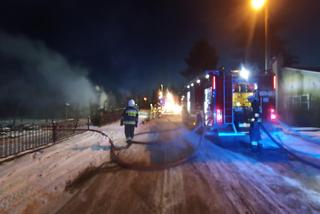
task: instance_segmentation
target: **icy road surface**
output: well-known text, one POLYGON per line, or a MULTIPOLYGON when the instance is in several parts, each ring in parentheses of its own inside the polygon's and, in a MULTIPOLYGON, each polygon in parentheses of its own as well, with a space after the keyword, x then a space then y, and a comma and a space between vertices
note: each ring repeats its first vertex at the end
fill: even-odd
MULTIPOLYGON (((320 213, 320 170, 305 165, 287 158, 282 151, 278 151, 274 148, 267 150, 262 155, 253 154, 234 140, 236 149, 223 148, 205 139, 189 161, 174 168, 157 171, 150 171, 146 172, 124 169, 110 162, 108 144, 97 134, 85 133, 72 138, 64 143, 49 148, 40 153, 26 156, 12 162, 0 165, 0 213, 149 213, 280 213, 320 213), (101 167, 88 173, 81 173, 87 169, 101 167), (66 183, 70 187, 65 189, 66 183)), ((199 142, 200 136, 181 127, 180 120, 177 116, 164 116, 139 127, 136 140, 140 142, 157 142, 165 145, 161 148, 154 149, 149 145, 132 145, 128 150, 124 150, 121 157, 136 163, 149 165, 155 162, 164 162, 174 159, 187 152, 199 142)), ((102 128, 115 140, 117 145, 124 146, 122 128, 116 123, 102 128)))

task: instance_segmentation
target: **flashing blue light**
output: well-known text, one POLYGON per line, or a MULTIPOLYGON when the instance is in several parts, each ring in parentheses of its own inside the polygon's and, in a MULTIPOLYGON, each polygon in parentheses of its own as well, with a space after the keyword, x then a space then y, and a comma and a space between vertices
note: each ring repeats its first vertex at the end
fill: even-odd
POLYGON ((246 136, 246 132, 240 132, 234 133, 236 132, 220 132, 219 131, 218 136, 224 137, 222 136, 246 136))

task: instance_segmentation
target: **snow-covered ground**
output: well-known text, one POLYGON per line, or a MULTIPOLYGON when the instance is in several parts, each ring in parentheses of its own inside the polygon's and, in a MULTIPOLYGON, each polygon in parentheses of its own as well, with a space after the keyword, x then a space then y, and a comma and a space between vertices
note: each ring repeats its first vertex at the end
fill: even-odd
MULTIPOLYGON (((252 153, 244 154, 220 147, 210 140, 201 137, 195 132, 183 132, 184 139, 195 148, 200 143, 199 147, 188 162, 177 167, 160 171, 146 172, 140 172, 132 170, 120 170, 110 173, 99 173, 78 189, 78 193, 64 205, 60 211, 62 213, 77 213, 81 212, 88 213, 141 213, 316 213, 320 211, 320 191, 318 187, 320 183, 319 170, 309 168, 305 166, 298 166, 294 162, 286 160, 273 160, 269 158, 267 162, 262 161, 252 153), (295 167, 287 167, 288 163, 295 167), (299 168, 300 172, 296 172, 299 168)), ((151 123, 152 126, 165 126, 166 122, 162 119, 157 123, 151 123)), ((135 155, 141 157, 148 156, 148 152, 141 150, 135 155)))
POLYGON ((281 123, 282 126, 296 135, 301 137, 305 139, 320 143, 320 128, 314 127, 290 127, 287 125, 283 123, 281 123))
POLYGON ((314 140, 315 142, 319 142, 320 144, 320 130, 316 130, 312 131, 299 131, 301 135, 302 134, 305 138, 311 139, 309 140, 314 140))
MULTIPOLYGON (((89 131, 70 138, 61 143, 37 152, 29 154, 9 162, 6 162, 0 165, 0 213, 30 213, 35 211, 40 212, 42 207, 47 207, 51 204, 57 204, 61 200, 65 200, 65 198, 61 198, 61 194, 64 190, 67 183, 73 180, 88 167, 96 167, 106 162, 110 161, 110 146, 107 140, 99 134, 89 131)), ((99 129, 107 133, 117 146, 125 146, 123 127, 120 127, 120 122, 118 121, 100 128, 99 129)), ((148 126, 141 124, 137 131, 142 132, 148 131, 148 126)), ((140 118, 140 122, 146 118, 146 114, 142 114, 140 118)))
MULTIPOLYGON (((273 128, 268 128, 273 137, 288 150, 293 153, 299 157, 312 163, 320 167, 320 130, 316 128, 312 128, 304 127, 303 128, 291 127, 281 122, 277 124, 273 125, 273 128)), ((271 127, 270 124, 266 127, 271 127)))
MULTIPOLYGON (((186 163, 174 168, 159 171, 145 172, 115 168, 107 168, 101 172, 85 178, 86 182, 82 183, 70 192, 65 190, 67 184, 74 180, 89 167, 98 167, 110 161, 110 147, 106 140, 101 135, 91 132, 86 132, 68 139, 64 142, 43 150, 0 165, 0 213, 155 213, 320 213, 320 170, 311 167, 298 162, 286 159, 263 159, 252 153, 235 151, 217 146, 214 142, 184 128, 179 128, 179 123, 167 116, 141 125, 136 131, 137 135, 134 140, 143 143, 158 141, 163 144, 163 150, 147 145, 132 145, 122 157, 137 163, 159 161, 159 154, 164 156, 161 161, 171 160, 169 156, 178 156, 186 148, 183 144, 179 144, 181 138, 190 145, 197 149, 190 160, 186 163)), ((100 128, 112 138, 117 147, 125 146, 123 127, 119 127, 119 121, 100 128)), ((263 134, 263 140, 266 150, 276 150, 275 156, 281 154, 277 147, 267 136, 263 134)), ((288 144, 292 145, 299 144, 288 140, 288 144)), ((273 134, 279 135, 278 131, 274 129, 273 134)), ((234 138, 232 144, 239 143, 234 138)), ((285 135, 280 137, 284 141, 285 135)), ((145 118, 145 114, 140 115, 145 118)))

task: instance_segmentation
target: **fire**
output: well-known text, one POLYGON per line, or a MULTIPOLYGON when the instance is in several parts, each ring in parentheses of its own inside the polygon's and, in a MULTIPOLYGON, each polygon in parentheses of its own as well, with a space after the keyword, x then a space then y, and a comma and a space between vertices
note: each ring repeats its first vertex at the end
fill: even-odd
POLYGON ((173 94, 173 93, 168 90, 164 98, 164 104, 163 108, 164 112, 169 113, 180 114, 182 110, 182 106, 178 104, 177 100, 173 94))

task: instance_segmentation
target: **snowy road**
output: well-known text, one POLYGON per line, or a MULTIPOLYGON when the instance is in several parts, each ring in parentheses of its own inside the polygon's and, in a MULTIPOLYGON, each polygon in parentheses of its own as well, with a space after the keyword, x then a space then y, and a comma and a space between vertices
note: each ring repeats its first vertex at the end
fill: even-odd
MULTIPOLYGON (((305 130, 309 130, 304 127, 305 131, 299 131, 301 132, 296 131, 292 128, 285 124, 281 122, 277 124, 271 124, 267 123, 265 127, 266 127, 269 132, 277 142, 277 143, 281 145, 297 157, 304 161, 306 161, 316 167, 320 169, 320 139, 319 130, 312 128, 312 132, 305 130)), ((303 128, 300 129, 303 130, 303 128)))
MULTIPOLYGON (((0 213, 7 213, 149 213, 320 213, 320 170, 305 165, 294 160, 289 159, 281 151, 274 148, 266 149, 262 155, 255 155, 250 152, 238 142, 234 141, 234 148, 223 148, 205 139, 188 162, 173 168, 155 171, 139 171, 124 169, 110 162, 108 146, 100 135, 89 133, 85 133, 72 138, 68 141, 45 150, 41 153, 26 156, 0 166, 0 213), (86 168, 93 170, 82 173, 86 168), (66 183, 70 184, 65 190, 66 183)), ((139 127, 135 140, 144 143, 157 142, 156 146, 149 144, 145 145, 141 144, 131 146, 119 154, 124 159, 136 164, 150 165, 154 163, 167 163, 191 152, 190 148, 195 148, 201 136, 182 127, 177 116, 164 116, 139 127)), ((103 128, 118 146, 124 146, 122 128, 116 123, 103 128)), ((222 139, 223 144, 227 139, 222 139)))
MULTIPOLYGON (((307 185, 310 181, 301 174, 305 171, 297 172, 295 166, 286 166, 290 161, 283 160, 279 163, 265 163, 255 158, 251 158, 243 154, 224 149, 204 140, 199 149, 189 162, 177 167, 161 171, 145 172, 115 168, 101 172, 93 176, 84 184, 80 186, 75 193, 59 212, 64 213, 76 213, 80 212, 87 213, 311 213, 320 212, 320 197, 319 190, 311 185, 307 185), (280 171, 293 169, 290 175, 280 171)), ((166 132, 158 135, 162 143, 180 144, 173 139, 178 139, 178 135, 184 135, 192 146, 200 138, 194 133, 186 133, 166 132)), ((151 130, 160 130, 164 128, 170 128, 171 123, 165 117, 160 120, 151 122, 151 130)), ((141 144, 139 149, 130 151, 131 156, 140 160, 151 159, 147 149, 141 149, 141 144)), ((311 168, 309 172, 319 178, 319 171, 311 168)), ((177 153, 172 153, 169 155, 180 155, 177 153)), ((319 184, 318 180, 311 180, 319 184)))

